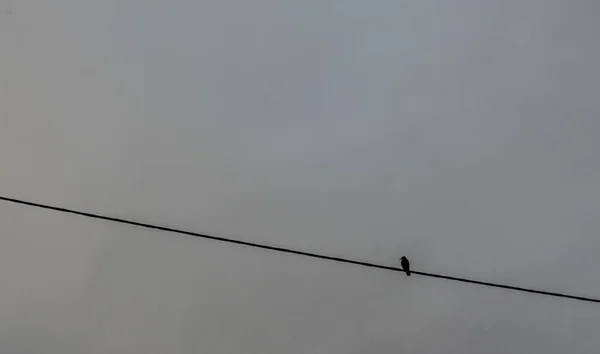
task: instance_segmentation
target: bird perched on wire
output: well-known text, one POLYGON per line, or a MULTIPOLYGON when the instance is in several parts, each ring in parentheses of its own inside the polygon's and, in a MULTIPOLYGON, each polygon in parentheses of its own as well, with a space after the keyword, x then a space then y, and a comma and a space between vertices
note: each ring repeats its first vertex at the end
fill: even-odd
POLYGON ((407 277, 411 275, 410 268, 410 263, 408 259, 404 256, 403 255, 400 259, 402 268, 406 273, 407 277))

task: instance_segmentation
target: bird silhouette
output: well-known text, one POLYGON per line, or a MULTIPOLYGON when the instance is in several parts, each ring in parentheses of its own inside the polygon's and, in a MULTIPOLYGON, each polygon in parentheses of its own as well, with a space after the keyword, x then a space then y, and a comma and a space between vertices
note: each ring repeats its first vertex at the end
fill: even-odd
POLYGON ((400 259, 402 268, 406 273, 407 277, 411 275, 410 268, 410 263, 408 259, 404 256, 403 255, 400 259))

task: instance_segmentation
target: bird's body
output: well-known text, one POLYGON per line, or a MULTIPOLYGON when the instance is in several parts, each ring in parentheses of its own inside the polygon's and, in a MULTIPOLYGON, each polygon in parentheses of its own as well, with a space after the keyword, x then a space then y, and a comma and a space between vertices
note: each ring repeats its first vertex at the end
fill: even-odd
POLYGON ((402 268, 406 273, 407 277, 411 275, 410 268, 410 263, 408 259, 404 256, 400 258, 402 268))

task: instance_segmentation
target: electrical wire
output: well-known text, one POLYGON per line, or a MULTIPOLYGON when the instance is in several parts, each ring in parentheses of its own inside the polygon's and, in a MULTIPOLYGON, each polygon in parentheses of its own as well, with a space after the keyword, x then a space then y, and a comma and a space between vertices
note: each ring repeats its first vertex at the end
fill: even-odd
MULTIPOLYGON (((400 272, 405 272, 402 268, 389 266, 333 256, 326 255, 310 252, 246 241, 197 233, 168 227, 138 222, 120 218, 112 217, 70 209, 0 196, 0 200, 23 205, 40 208, 92 218, 151 229, 167 232, 187 235, 207 239, 240 245, 274 251, 343 263, 352 264, 360 266, 400 272)), ((411 270, 411 273, 423 276, 485 286, 549 296, 596 303, 600 303, 600 299, 593 298, 546 291, 495 283, 475 280, 460 277, 456 277, 433 273, 411 270)))

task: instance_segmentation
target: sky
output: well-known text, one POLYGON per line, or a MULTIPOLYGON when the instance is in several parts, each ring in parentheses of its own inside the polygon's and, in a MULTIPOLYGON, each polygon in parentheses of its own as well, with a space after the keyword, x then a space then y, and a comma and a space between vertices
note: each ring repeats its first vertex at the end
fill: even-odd
MULTIPOLYGON (((600 200, 600 84, 599 4, 596 0, 519 0, 394 0, 220 1, 154 0, 0 0, 0 195, 217 235, 395 266, 400 255, 408 256, 415 269, 599 298, 600 200)), ((0 347, 10 353, 445 353, 597 353, 600 346, 600 306, 420 277, 405 278, 395 273, 268 252, 74 217, 0 202, 0 282, 8 289, 0 304, 0 347)))

